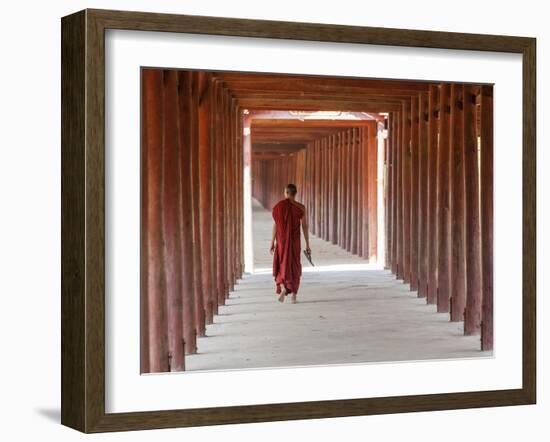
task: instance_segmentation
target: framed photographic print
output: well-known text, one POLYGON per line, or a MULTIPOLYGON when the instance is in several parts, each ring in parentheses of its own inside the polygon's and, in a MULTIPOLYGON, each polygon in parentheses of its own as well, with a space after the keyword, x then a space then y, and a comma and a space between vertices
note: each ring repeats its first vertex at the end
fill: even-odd
POLYGON ((536 43, 534 38, 88 9, 62 18, 62 423, 85 433, 528 404, 536 401, 536 155, 536 43))

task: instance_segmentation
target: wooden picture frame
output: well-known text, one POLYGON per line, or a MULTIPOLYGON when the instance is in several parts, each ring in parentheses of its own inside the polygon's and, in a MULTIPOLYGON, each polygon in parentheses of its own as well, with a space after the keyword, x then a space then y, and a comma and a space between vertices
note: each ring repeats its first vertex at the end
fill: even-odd
POLYGON ((61 306, 62 328, 62 396, 61 423, 85 433, 301 419, 530 404, 536 402, 536 42, 534 38, 304 23, 104 10, 84 10, 62 18, 62 200, 62 302, 61 306), (105 406, 105 99, 105 29, 178 32, 232 36, 383 45, 410 47, 505 52, 521 54, 523 69, 523 250, 523 354, 523 386, 517 389, 286 403, 121 413, 106 413, 105 406))

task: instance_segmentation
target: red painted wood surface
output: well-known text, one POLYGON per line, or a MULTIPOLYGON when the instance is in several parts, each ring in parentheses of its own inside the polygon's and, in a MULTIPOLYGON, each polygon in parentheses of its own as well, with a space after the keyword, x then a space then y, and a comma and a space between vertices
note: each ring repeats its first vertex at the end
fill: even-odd
POLYGON ((447 83, 442 83, 440 87, 439 124, 438 172, 438 230, 437 228, 438 236, 437 240, 438 248, 438 284, 437 307, 437 312, 448 312, 450 307, 451 275, 450 277, 451 265, 451 230, 450 207, 450 171, 449 167, 450 161, 450 85, 447 83))
POLYGON ((419 101, 418 97, 411 97, 411 131, 410 135, 411 167, 411 188, 410 219, 410 273, 411 277, 410 282, 410 288, 413 292, 418 290, 418 277, 419 249, 418 237, 419 227, 419 151, 419 141, 418 137, 419 129, 419 101))
POLYGON ((367 230, 368 234, 368 260, 373 263, 376 262, 378 249, 377 245, 378 229, 378 192, 377 185, 378 181, 377 176, 378 151, 377 134, 377 123, 373 121, 368 127, 367 151, 368 155, 367 162, 367 185, 366 190, 368 194, 368 226, 367 230))
POLYGON ((395 272, 397 279, 404 279, 403 256, 403 169, 402 165, 403 159, 403 140, 402 135, 403 121, 402 112, 398 112, 395 121, 396 129, 395 133, 396 149, 396 159, 395 163, 396 185, 395 191, 396 195, 395 210, 396 214, 395 229, 395 244, 396 270, 395 272))
POLYGON ((471 85, 464 85, 464 159, 465 181, 465 212, 466 226, 465 237, 466 261, 466 286, 467 290, 466 301, 466 307, 464 317, 464 334, 469 335, 475 335, 480 333, 482 292, 481 267, 481 237, 479 185, 479 175, 478 147, 476 129, 476 88, 471 85))
POLYGON ((453 83, 451 87, 450 101, 451 105, 450 146, 450 186, 451 252, 450 317, 452 321, 462 321, 464 317, 464 311, 466 303, 465 240, 464 173, 464 138, 463 95, 464 85, 453 83))
POLYGON ((481 341, 482 350, 492 350, 494 345, 493 328, 493 179, 493 99, 492 86, 481 86, 481 102, 480 161, 481 183, 480 193, 481 203, 481 226, 482 248, 482 308, 481 341))
POLYGON ((168 356, 168 338, 166 325, 167 311, 163 266, 164 256, 162 219, 161 215, 162 205, 162 134, 163 104, 163 72, 155 70, 143 70, 143 147, 146 160, 143 165, 144 181, 144 189, 147 196, 145 202, 145 210, 142 214, 144 233, 145 237, 146 289, 142 296, 145 300, 147 324, 141 331, 149 333, 142 341, 147 342, 147 353, 149 357, 143 365, 143 372, 163 372, 168 370, 169 363, 168 356))
POLYGON ((403 235, 402 240, 403 272, 403 281, 410 284, 411 276, 411 188, 412 184, 411 177, 411 160, 410 131, 411 127, 410 122, 410 101, 404 101, 402 107, 402 129, 401 133, 402 141, 402 155, 401 159, 402 173, 402 193, 403 197, 402 204, 402 215, 403 219, 402 226, 403 235))
MULTIPOLYGON (((180 184, 180 174, 178 156, 181 148, 186 148, 185 143, 180 143, 178 98, 178 71, 164 71, 163 142, 162 171, 163 175, 162 186, 162 210, 164 249, 164 274, 167 309, 168 345, 168 356, 171 371, 181 371, 184 367, 184 349, 182 343, 184 328, 182 321, 184 313, 182 303, 186 293, 182 293, 182 279, 181 266, 187 264, 187 262, 182 263, 182 257, 181 240, 185 241, 185 237, 181 239, 179 201, 181 189, 180 184)), ((185 331, 185 341, 194 336, 194 331, 187 327, 185 331)), ((184 258, 188 258, 187 254, 184 258)))
POLYGON ((212 324, 214 315, 217 311, 217 302, 214 289, 214 275, 212 263, 213 256, 212 249, 212 237, 211 232, 213 227, 212 206, 213 201, 211 176, 212 172, 211 133, 211 99, 212 88, 210 83, 212 79, 202 72, 200 77, 199 98, 199 181, 200 221, 201 227, 200 231, 202 276, 202 285, 204 293, 205 324, 212 324))
POLYGON ((426 295, 428 304, 434 304, 437 302, 438 286, 438 195, 438 123, 439 94, 437 86, 431 86, 429 90, 428 99, 428 136, 427 140, 428 160, 428 169, 427 192, 428 197, 427 208, 427 248, 428 272, 427 291, 426 295))
MULTIPOLYGON (((192 230, 194 285, 195 313, 195 327, 197 336, 204 336, 206 331, 205 310, 205 293, 203 288, 201 251, 200 232, 201 225, 200 220, 200 203, 199 201, 201 190, 199 179, 199 89, 199 73, 195 71, 191 73, 191 83, 190 100, 191 118, 189 122, 191 134, 191 150, 189 159, 191 163, 191 192, 189 196, 192 202, 191 206, 192 214, 192 230)), ((183 71, 180 71, 178 75, 183 76, 183 71)))
POLYGON ((418 270, 418 281, 419 279, 418 294, 419 297, 426 297, 428 289, 428 249, 429 245, 428 228, 428 196, 429 192, 428 179, 428 111, 428 94, 424 93, 420 95, 419 106, 418 149, 418 155, 419 183, 418 187, 419 191, 418 206, 419 219, 418 242, 419 257, 418 270))
MULTIPOLYGON (((179 206, 181 223, 181 248, 182 260, 180 273, 182 277, 183 309, 183 325, 185 353, 189 354, 196 353, 196 330, 194 278, 193 222, 193 209, 191 196, 192 190, 192 162, 189 160, 192 154, 192 135, 190 125, 179 124, 179 157, 181 198, 179 206)), ((191 98, 192 92, 191 73, 187 71, 181 71, 179 77, 179 92, 178 96, 181 121, 192 121, 192 102, 191 98)))
POLYGON ((361 166, 361 184, 362 190, 361 201, 362 223, 361 227, 362 233, 362 242, 361 246, 362 252, 362 257, 368 259, 369 255, 369 239, 370 235, 369 228, 369 193, 368 189, 369 167, 369 163, 368 141, 370 128, 368 126, 361 129, 360 137, 361 143, 361 147, 360 147, 362 155, 361 166))

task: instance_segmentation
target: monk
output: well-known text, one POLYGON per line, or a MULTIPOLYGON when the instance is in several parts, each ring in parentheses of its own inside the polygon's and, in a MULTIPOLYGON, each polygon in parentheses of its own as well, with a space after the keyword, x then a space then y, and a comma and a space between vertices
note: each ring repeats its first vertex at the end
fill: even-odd
POLYGON ((301 246, 300 225, 302 228, 305 240, 307 253, 311 253, 305 206, 295 200, 297 189, 295 184, 288 184, 284 191, 285 198, 277 203, 272 210, 272 215, 274 220, 270 252, 273 256, 273 273, 279 302, 283 302, 287 294, 292 294, 291 302, 296 304, 296 298, 299 287, 302 272, 301 261, 301 246))

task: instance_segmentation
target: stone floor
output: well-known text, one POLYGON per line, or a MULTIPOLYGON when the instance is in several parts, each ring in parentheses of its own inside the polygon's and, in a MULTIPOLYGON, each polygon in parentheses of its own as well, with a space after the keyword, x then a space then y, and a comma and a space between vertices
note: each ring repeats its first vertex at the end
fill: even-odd
POLYGON ((397 281, 391 273, 352 255, 339 247, 315 237, 310 240, 315 267, 311 267, 305 258, 302 259, 303 273, 297 303, 291 304, 288 297, 284 303, 277 302, 271 269, 272 257, 269 253, 272 222, 271 214, 254 201, 254 273, 245 275, 236 285, 225 306, 221 306, 213 324, 207 326, 207 336, 198 339, 198 354, 186 356, 187 370, 215 370, 272 367, 435 359, 489 357, 492 353, 479 351, 479 336, 467 337, 462 334, 462 323, 450 323, 448 314, 437 313, 434 305, 428 305, 404 284, 397 281))

